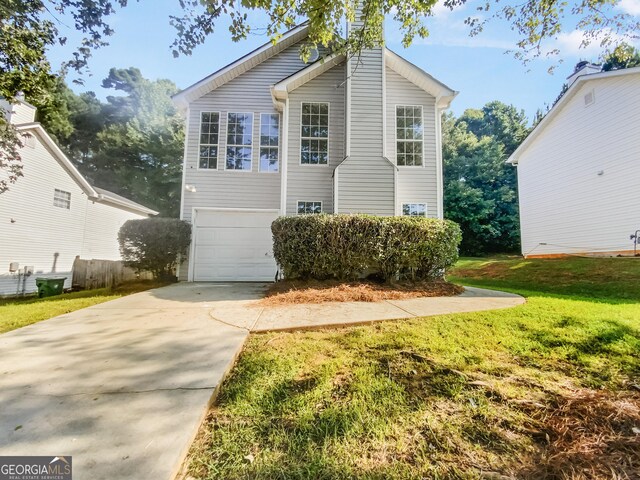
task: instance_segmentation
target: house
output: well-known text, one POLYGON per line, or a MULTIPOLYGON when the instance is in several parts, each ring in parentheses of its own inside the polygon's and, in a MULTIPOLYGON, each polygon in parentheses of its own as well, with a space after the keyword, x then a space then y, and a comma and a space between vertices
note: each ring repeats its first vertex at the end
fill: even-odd
POLYGON ((550 257, 577 254, 617 255, 633 253, 634 244, 630 237, 640 226, 640 68, 602 72, 598 67, 582 61, 568 80, 569 88, 560 99, 507 161, 517 166, 522 242, 522 252, 525 257, 550 257))
POLYGON ((144 218, 158 213, 152 210, 113 193, 93 186, 82 176, 39 123, 35 122, 36 109, 21 98, 17 103, 9 105, 5 100, 0 105, 7 112, 7 117, 23 137, 23 146, 20 151, 24 175, 4 193, 0 194, 0 295, 10 295, 23 292, 35 292, 35 277, 68 277, 64 285, 70 288, 72 266, 76 256, 89 259, 120 260, 117 232, 126 220, 144 218), (25 267, 34 273, 24 278, 25 267))
POLYGON ((308 25, 302 24, 283 35, 276 44, 268 43, 210 75, 174 96, 174 100, 187 116, 181 217, 194 225, 189 259, 180 266, 179 278, 188 281, 273 280, 277 269, 272 253, 271 222, 280 215, 331 213, 364 213, 376 215, 420 215, 439 218, 443 216, 442 168, 440 120, 443 110, 448 108, 456 92, 389 49, 382 47, 363 51, 359 57, 346 58, 326 50, 315 51, 308 64, 300 59, 299 48, 307 39, 308 25))

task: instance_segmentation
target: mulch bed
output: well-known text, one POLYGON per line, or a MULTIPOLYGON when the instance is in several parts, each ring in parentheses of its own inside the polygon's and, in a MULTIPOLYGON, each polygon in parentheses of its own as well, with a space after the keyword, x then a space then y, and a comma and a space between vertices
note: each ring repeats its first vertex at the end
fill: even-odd
POLYGON ((640 393, 636 391, 613 393, 605 391, 583 390, 557 400, 551 409, 540 410, 533 415, 546 433, 546 446, 542 458, 538 458, 534 467, 529 467, 522 473, 524 478, 539 479, 569 479, 573 480, 602 479, 640 479, 640 393))
POLYGON ((342 282, 333 280, 321 281, 314 280, 304 281, 287 281, 275 282, 268 290, 265 297, 260 301, 260 305, 271 306, 312 303, 316 304, 330 302, 374 302, 386 300, 397 300, 424 297, 454 296, 464 292, 464 287, 444 281, 403 282, 392 284, 382 284, 369 281, 351 282, 342 282))

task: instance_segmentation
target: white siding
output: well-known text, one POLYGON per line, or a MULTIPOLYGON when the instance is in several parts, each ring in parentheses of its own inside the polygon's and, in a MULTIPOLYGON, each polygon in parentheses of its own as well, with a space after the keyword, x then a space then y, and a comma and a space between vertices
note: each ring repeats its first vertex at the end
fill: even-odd
POLYGON ((401 214, 402 203, 426 203, 428 217, 437 217, 438 211, 437 179, 436 130, 435 122, 436 118, 435 98, 392 70, 387 67, 386 72, 386 85, 387 89, 386 98, 387 105, 386 112, 387 119, 386 124, 387 157, 396 164, 396 105, 402 105, 423 106, 423 131, 424 135, 423 150, 423 167, 399 167, 397 183, 397 199, 399 206, 398 210, 401 214))
POLYGON ((333 213, 333 174, 334 170, 344 158, 345 108, 345 63, 331 69, 292 92, 289 96, 289 142, 287 184, 287 214, 295 214, 297 210, 297 201, 322 201, 324 213, 333 213), (329 163, 325 165, 300 165, 301 133, 301 110, 303 102, 329 102, 329 163))
POLYGON ((4 100, 0 100, 0 108, 5 110, 6 116, 9 122, 15 125, 34 122, 36 111, 35 107, 21 103, 10 104, 4 100))
POLYGON ((337 169, 338 209, 340 213, 364 213, 390 216, 395 214, 395 167, 384 157, 383 144, 384 109, 383 105, 384 65, 382 47, 363 51, 359 58, 353 58, 350 62, 351 74, 348 97, 350 115, 349 150, 347 158, 337 169))
POLYGON ((575 95, 532 143, 519 159, 518 174, 522 236, 522 253, 528 255, 631 250, 633 245, 628 236, 640 227, 640 116, 640 74, 587 81, 577 90, 575 95), (593 89, 596 102, 585 107, 584 96, 593 89))
POLYGON ((132 212, 122 208, 116 207, 106 204, 89 201, 87 207, 86 223, 81 257, 87 259, 120 260, 120 255, 118 239, 118 233, 121 227, 127 220, 146 218, 146 215, 132 212))
POLYGON ((21 151, 24 175, 0 197, 0 295, 16 294, 18 286, 18 276, 9 273, 9 263, 18 262, 20 267, 33 266, 35 272, 26 282, 26 293, 35 291, 35 277, 67 277, 64 287, 70 287, 73 262, 76 256, 113 260, 120 259, 117 242, 117 232, 126 219, 146 217, 120 208, 91 202, 83 191, 42 142, 34 132, 33 147, 24 147, 21 151), (55 188, 71 194, 69 209, 53 206, 55 188))
POLYGON ((21 152, 23 164, 23 176, 6 192, 0 195, 0 246, 0 294, 15 293, 17 279, 8 272, 10 262, 19 262, 21 267, 28 265, 35 267, 35 274, 28 280, 28 289, 32 291, 35 286, 34 278, 41 274, 55 271, 58 275, 67 277, 66 287, 71 285, 71 270, 75 256, 81 254, 87 203, 87 197, 77 184, 54 158, 49 150, 39 140, 32 142, 33 147, 24 147, 21 152), (70 209, 53 206, 54 189, 59 189, 71 193, 70 209))
POLYGON ((280 173, 259 172, 259 131, 260 113, 277 113, 271 97, 270 86, 303 68, 305 64, 299 58, 299 43, 288 48, 226 84, 195 101, 189 105, 189 131, 187 137, 187 154, 185 183, 196 187, 197 193, 183 192, 183 219, 190 220, 193 207, 254 208, 280 208, 280 173), (254 116, 253 154, 252 171, 225 171, 224 166, 226 153, 227 112, 253 112, 254 116), (220 112, 220 138, 217 170, 198 169, 199 132, 201 112, 220 112))

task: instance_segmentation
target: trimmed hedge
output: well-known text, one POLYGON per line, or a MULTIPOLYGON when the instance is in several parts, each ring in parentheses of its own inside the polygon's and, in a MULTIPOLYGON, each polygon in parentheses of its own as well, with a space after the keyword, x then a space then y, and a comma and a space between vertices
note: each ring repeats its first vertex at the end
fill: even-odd
POLYGON ((179 257, 186 254, 191 240, 191 224, 180 219, 151 217, 150 218, 130 220, 126 221, 120 229, 118 235, 121 255, 126 265, 140 271, 144 270, 151 271, 156 278, 174 278, 174 273, 179 257))
POLYGON ((386 281, 392 281, 396 278, 418 280, 439 278, 458 260, 458 246, 461 240, 460 226, 451 221, 417 217, 379 217, 367 215, 328 215, 322 214, 281 217, 274 221, 271 227, 274 241, 274 255, 286 279, 332 279, 349 280, 372 274, 379 276, 386 281))

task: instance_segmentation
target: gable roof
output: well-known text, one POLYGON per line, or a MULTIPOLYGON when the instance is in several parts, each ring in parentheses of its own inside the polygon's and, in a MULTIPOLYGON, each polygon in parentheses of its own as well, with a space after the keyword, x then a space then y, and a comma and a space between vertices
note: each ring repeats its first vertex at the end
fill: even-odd
MULTIPOLYGON (((385 62, 388 67, 437 99, 437 107, 442 108, 447 108, 458 93, 426 72, 389 49, 385 47, 385 62)), ((277 101, 285 99, 290 92, 310 81, 335 66, 346 60, 346 56, 342 54, 338 55, 334 54, 317 61, 303 68, 297 72, 283 79, 271 88, 273 99, 277 101)))
POLYGON ((640 74, 640 66, 631 68, 583 75, 577 78, 552 108, 511 155, 506 162, 513 165, 517 165, 520 157, 536 138, 542 134, 553 120, 569 101, 572 99, 583 84, 590 81, 606 78, 613 78, 627 75, 640 74))
POLYGON ((102 203, 110 203, 118 207, 124 207, 146 215, 157 215, 158 212, 136 203, 126 198, 103 189, 98 188, 91 185, 78 170, 48 134, 41 124, 37 122, 21 124, 15 125, 17 132, 27 132, 36 134, 50 150, 55 158, 63 168, 76 182, 89 199, 102 203))
POLYGON ((339 55, 333 54, 316 61, 283 79, 279 82, 271 87, 271 92, 275 101, 287 98, 288 93, 303 85, 313 79, 337 65, 341 63, 346 59, 345 55, 339 55))
POLYGON ((307 37, 308 27, 307 21, 287 31, 282 36, 275 44, 270 41, 235 61, 220 69, 196 83, 179 92, 172 97, 175 104, 180 108, 185 109, 189 103, 216 89, 263 62, 274 56, 282 51, 307 37))
POLYGON ((452 101, 459 92, 452 89, 423 70, 389 49, 385 47, 385 61, 387 66, 423 90, 436 98, 436 106, 440 108, 448 108, 452 101))

